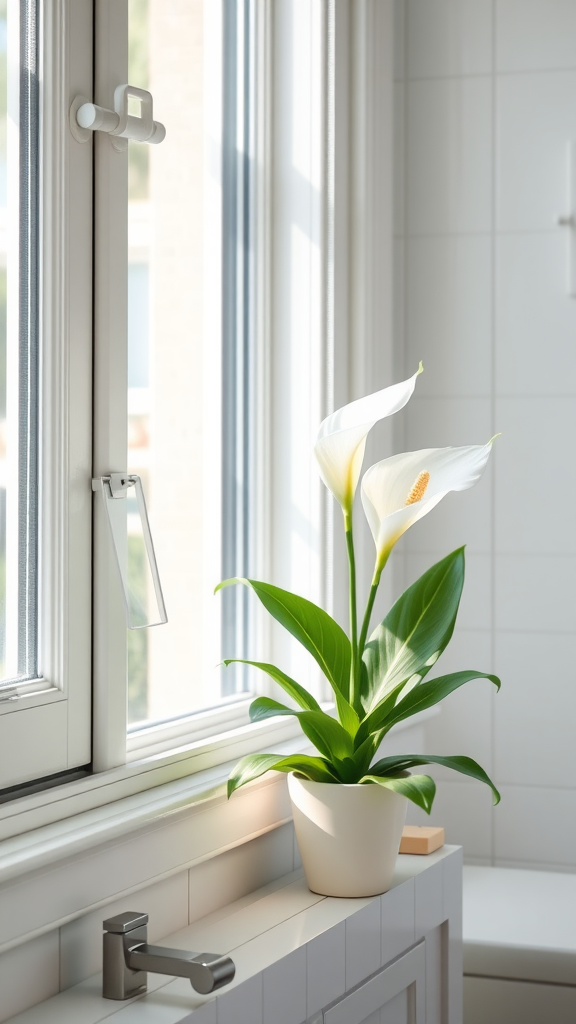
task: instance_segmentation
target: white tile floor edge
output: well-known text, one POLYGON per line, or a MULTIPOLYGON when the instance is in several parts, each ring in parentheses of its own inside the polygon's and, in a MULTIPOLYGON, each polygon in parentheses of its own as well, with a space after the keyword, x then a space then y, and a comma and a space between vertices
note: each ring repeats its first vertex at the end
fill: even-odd
MULTIPOLYGON (((188 981, 149 975, 149 994, 127 1003, 116 1004, 101 997, 101 976, 94 977, 11 1019, 14 1024, 93 1024, 108 1019, 121 1024, 300 1024, 359 984, 366 976, 395 960, 424 940, 424 946, 430 940, 431 965, 442 945, 438 928, 448 928, 448 985, 444 996, 447 1024, 460 1024, 462 992, 461 897, 462 856, 460 848, 447 846, 428 857, 399 857, 392 889, 382 896, 357 900, 324 898, 310 892, 297 871, 162 940, 175 948, 208 949, 233 956, 237 970, 235 981, 214 998, 193 994, 188 981)), ((441 984, 428 966, 426 972, 426 1019, 429 1024, 441 1021, 441 984)))

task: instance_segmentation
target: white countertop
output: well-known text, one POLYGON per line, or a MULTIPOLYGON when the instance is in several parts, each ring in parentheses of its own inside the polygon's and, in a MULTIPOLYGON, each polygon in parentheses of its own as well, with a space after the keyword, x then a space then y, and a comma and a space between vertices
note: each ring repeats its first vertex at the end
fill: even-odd
MULTIPOLYGON (((442 905, 443 895, 457 878, 459 887, 460 851, 457 847, 446 846, 427 857, 400 856, 391 891, 382 897, 359 899, 327 898, 310 892, 300 871, 284 877, 164 939, 161 944, 177 948, 230 954, 236 965, 235 980, 213 996, 200 996, 192 990, 189 981, 148 974, 148 994, 126 1002, 105 1001, 101 995, 101 975, 96 976, 11 1019, 14 1024, 93 1024, 112 1017, 116 1024, 216 1024, 215 997, 220 1003, 228 993, 261 974, 281 960, 285 963, 304 957, 304 972, 307 944, 365 908, 375 906, 367 913, 377 922, 371 946, 377 944, 379 957, 382 929, 388 928, 399 948, 388 947, 385 956, 390 959, 419 938, 418 907, 429 916, 431 904, 437 901, 439 919, 444 912, 442 905), (408 934, 402 934, 394 919, 404 894, 412 900, 408 934), (443 883, 450 871, 450 886, 443 883), (415 888, 413 881, 423 879, 415 888)), ((134 910, 146 911, 134 897, 134 910)))

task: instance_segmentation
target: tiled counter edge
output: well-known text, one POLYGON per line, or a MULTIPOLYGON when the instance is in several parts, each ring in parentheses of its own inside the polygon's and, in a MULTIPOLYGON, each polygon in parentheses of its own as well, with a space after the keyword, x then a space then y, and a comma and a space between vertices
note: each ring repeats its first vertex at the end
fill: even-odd
POLYGON ((428 969, 426 999, 432 1011, 426 1020, 437 1019, 433 1004, 441 998, 445 1003, 445 1019, 451 1024, 461 1023, 462 987, 462 858, 460 848, 447 846, 428 857, 399 856, 392 888, 380 897, 353 900, 326 898, 310 892, 299 872, 287 875, 162 940, 164 944, 183 949, 206 950, 232 955, 237 967, 235 981, 213 998, 196 995, 186 980, 149 975, 149 993, 125 1003, 115 1003, 101 998, 101 976, 96 976, 11 1019, 12 1024, 96 1024, 105 1019, 121 1024, 301 1024, 424 938, 430 939, 431 964, 440 967, 436 958, 441 947, 448 959, 435 980, 428 969), (439 989, 439 976, 443 971, 446 983, 442 994, 439 989))

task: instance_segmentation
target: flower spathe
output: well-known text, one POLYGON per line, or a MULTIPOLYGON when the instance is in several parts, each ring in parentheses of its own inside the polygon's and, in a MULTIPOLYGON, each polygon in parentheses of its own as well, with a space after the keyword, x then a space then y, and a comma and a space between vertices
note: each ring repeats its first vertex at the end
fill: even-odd
POLYGON ((347 514, 351 511, 363 461, 366 439, 370 430, 379 420, 389 417, 404 407, 413 393, 417 376, 423 371, 421 362, 417 372, 407 380, 350 403, 328 416, 320 425, 314 449, 323 481, 347 514))
POLYGON ((449 491, 460 491, 472 487, 480 477, 487 463, 494 439, 483 446, 470 446, 428 449, 396 455, 375 464, 366 471, 362 481, 362 502, 376 546, 378 567, 382 568, 393 546, 407 529, 430 511, 449 491))

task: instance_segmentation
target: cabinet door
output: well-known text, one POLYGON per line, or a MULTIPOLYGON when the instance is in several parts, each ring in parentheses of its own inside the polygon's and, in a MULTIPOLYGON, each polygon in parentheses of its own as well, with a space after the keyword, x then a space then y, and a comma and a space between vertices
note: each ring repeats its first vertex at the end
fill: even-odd
POLYGON ((384 968, 323 1012, 317 1019, 317 1024, 425 1024, 425 944, 423 941, 384 968))

